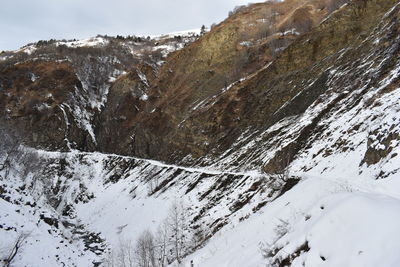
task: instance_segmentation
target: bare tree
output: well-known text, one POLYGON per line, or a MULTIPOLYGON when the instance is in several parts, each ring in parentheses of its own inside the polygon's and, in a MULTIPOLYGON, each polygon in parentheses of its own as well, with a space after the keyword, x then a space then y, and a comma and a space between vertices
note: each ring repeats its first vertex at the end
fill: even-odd
POLYGON ((157 189, 160 183, 160 176, 158 175, 155 176, 150 178, 151 179, 147 181, 148 187, 148 195, 150 195, 156 192, 157 189))
POLYGON ((24 142, 23 133, 15 128, 8 125, 4 119, 0 119, 0 178, 7 180, 11 172, 12 173, 17 176, 23 181, 27 188, 31 188, 31 193, 35 192, 36 187, 39 182, 40 172, 43 168, 43 160, 40 160, 37 150, 28 148, 23 146, 24 142))
POLYGON ((233 10, 228 13, 228 15, 229 17, 242 11, 246 9, 246 5, 238 5, 240 6, 235 6, 233 10))
POLYGON ((120 245, 118 250, 117 251, 117 259, 116 263, 119 264, 116 266, 127 267, 134 267, 134 256, 132 242, 129 240, 125 241, 120 241, 120 245))
POLYGON ((290 177, 289 172, 289 168, 287 167, 285 167, 280 170, 275 171, 273 174, 274 175, 275 175, 277 179, 283 182, 286 182, 290 177))
POLYGON ((10 172, 13 167, 13 159, 17 158, 20 151, 19 149, 21 142, 21 138, 9 127, 7 125, 4 120, 0 119, 0 140, 1 138, 0 147, 0 172, 3 172, 3 178, 6 180, 10 172))
POLYGON ((125 240, 121 239, 119 242, 118 247, 115 248, 108 253, 104 261, 104 265, 108 267, 136 267, 135 261, 134 248, 132 244, 131 240, 125 240))
POLYGON ((27 238, 29 237, 30 233, 20 233, 15 240, 13 245, 4 259, 2 260, 4 264, 4 267, 10 267, 15 258, 21 250, 27 238))
POLYGON ((154 236, 148 229, 141 234, 136 243, 134 251, 134 256, 136 264, 136 266, 141 267, 157 267, 157 263, 155 253, 155 247, 154 236))
POLYGON ((170 235, 174 257, 177 262, 180 263, 184 254, 186 246, 186 238, 184 230, 187 226, 185 211, 183 203, 174 203, 171 208, 167 219, 170 235))
POLYGON ((168 234, 169 236, 168 230, 168 226, 167 221, 163 221, 159 226, 156 232, 155 236, 156 248, 155 247, 156 253, 155 251, 158 264, 158 266, 163 267, 167 265, 167 259, 168 239, 168 234))

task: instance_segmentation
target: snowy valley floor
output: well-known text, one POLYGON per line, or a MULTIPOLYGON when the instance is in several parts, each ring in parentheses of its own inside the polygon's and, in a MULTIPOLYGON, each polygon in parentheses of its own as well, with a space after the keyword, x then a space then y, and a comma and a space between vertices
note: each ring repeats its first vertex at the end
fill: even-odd
MULTIPOLYGON (((0 252, 6 254, 20 232, 29 233, 25 244, 16 258, 13 266, 87 266, 102 259, 101 253, 106 247, 115 248, 127 240, 134 241, 146 228, 155 231, 165 218, 171 205, 177 201, 184 202, 188 218, 193 218, 201 208, 209 205, 209 201, 198 197, 224 174, 214 170, 181 168, 152 161, 141 160, 115 156, 96 153, 68 153, 67 160, 70 164, 62 175, 55 175, 51 183, 60 185, 59 197, 59 210, 52 208, 43 196, 47 194, 46 187, 24 190, 27 181, 21 181, 16 174, 2 183, 3 196, 0 200, 0 252), (153 194, 156 185, 145 179, 152 173, 157 173, 162 177, 170 177, 170 172, 177 176, 172 185, 153 194), (81 200, 74 204, 74 216, 67 219, 61 216, 61 208, 72 203, 82 191, 85 186, 81 200), (84 243, 89 233, 98 233, 105 242, 89 244, 93 248, 88 251, 84 243), (189 192, 188 187, 200 175, 209 175, 189 192), (124 173, 124 178, 110 183, 109 179, 117 172, 124 173), (125 162, 132 164, 128 170, 120 171, 125 162), (120 162, 111 168, 105 167, 115 161, 120 162), (75 226, 68 228, 68 223, 75 226)), ((181 266, 187 266, 218 267, 239 267, 270 266, 279 261, 286 260, 293 266, 400 266, 399 248, 400 230, 398 224, 400 209, 400 179, 395 175, 381 180, 365 177, 347 177, 303 174, 300 182, 290 190, 261 208, 256 213, 251 210, 264 199, 261 193, 232 215, 224 201, 210 209, 201 222, 205 225, 219 218, 227 218, 224 226, 199 249, 185 258, 181 266)), ((238 174, 237 179, 257 179, 262 175, 255 172, 238 174)), ((234 190, 224 197, 237 199, 240 190, 234 190)), ((50 158, 57 157, 58 153, 39 152, 50 158)))

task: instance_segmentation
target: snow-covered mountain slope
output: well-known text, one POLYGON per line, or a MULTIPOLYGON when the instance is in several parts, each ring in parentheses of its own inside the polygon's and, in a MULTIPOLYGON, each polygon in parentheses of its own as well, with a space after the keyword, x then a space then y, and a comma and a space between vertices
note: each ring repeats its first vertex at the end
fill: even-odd
MULTIPOLYGON (((248 75, 229 85, 213 87, 216 76, 205 67, 227 64, 232 58, 216 62, 198 60, 197 51, 212 52, 208 45, 226 42, 225 37, 237 35, 231 23, 243 20, 248 14, 271 4, 258 4, 244 9, 195 42, 168 56, 159 70, 153 56, 141 61, 125 74, 110 80, 109 70, 117 67, 106 60, 77 57, 76 62, 83 60, 82 69, 60 62, 38 62, 32 75, 32 62, 21 62, 3 69, 0 86, 6 89, 0 104, 9 109, 6 122, 0 125, 0 197, 0 260, 10 255, 15 244, 21 245, 12 261, 15 266, 143 266, 138 261, 147 260, 149 266, 230 266, 396 266, 400 265, 398 238, 400 234, 396 222, 400 207, 400 113, 399 2, 394 0, 350 1, 306 33, 298 36, 267 65, 248 75), (43 97, 41 91, 50 84, 58 86, 57 95, 47 104, 61 113, 29 113, 20 105, 38 108, 39 104, 26 96, 43 97), (28 133, 32 146, 19 146, 19 138, 24 138, 24 132, 15 135, 18 123, 40 128, 42 135, 28 133), (83 120, 76 116, 86 116, 81 106, 86 107, 94 138, 79 133, 83 120), (100 86, 86 87, 82 81, 107 77, 108 94, 100 86), (103 153, 117 150, 121 154, 142 155, 165 159, 168 163, 135 157, 103 153), (47 150, 38 149, 44 144, 58 144, 60 138, 69 144, 62 153, 49 145, 47 150), (87 108, 90 102, 90 91, 94 93, 96 101, 92 108, 87 108), (86 152, 99 148, 102 152, 86 152), (91 75, 97 71, 106 75, 91 75)), ((303 14, 305 8, 312 13, 318 10, 316 1, 315 6, 283 9, 303 14)), ((90 42, 85 41, 70 49, 83 49, 90 42)), ((94 40, 95 45, 108 45, 94 40)))
MULTIPOLYGON (((96 253, 100 254, 104 249, 103 239, 116 250, 122 240, 134 240, 143 231, 147 229, 155 230, 167 216, 171 206, 177 202, 185 206, 186 212, 185 218, 187 225, 184 229, 190 237, 193 228, 208 225, 207 236, 218 231, 232 214, 232 209, 220 210, 219 202, 234 206, 237 197, 232 196, 239 193, 239 189, 226 199, 211 190, 217 186, 222 190, 218 192, 223 194, 222 186, 232 179, 242 181, 242 187, 247 187, 250 180, 263 178, 260 174, 252 173, 243 174, 229 173, 214 170, 187 168, 163 164, 158 162, 111 155, 73 152, 67 153, 36 151, 30 151, 40 162, 34 173, 20 168, 12 168, 6 179, 2 179, 2 195, 1 204, 8 208, 2 210, 2 217, 7 218, 1 229, 8 242, 4 244, 4 250, 11 247, 17 233, 28 231, 26 250, 34 249, 33 237, 49 245, 61 241, 56 238, 49 244, 43 240, 48 237, 46 230, 54 231, 62 236, 61 240, 68 243, 69 237, 77 241, 69 244, 67 248, 57 248, 65 255, 69 255, 72 259, 58 259, 53 257, 51 262, 82 265, 82 261, 102 261, 102 256, 94 257, 96 253), (97 237, 86 245, 88 258, 84 258, 74 261, 70 253, 83 253, 82 240, 89 236, 97 237), (24 208, 22 214, 25 218, 27 226, 16 223, 21 204, 24 208), (29 173, 24 181, 19 179, 21 171, 29 173), (43 225, 45 230, 35 229, 35 225, 43 225), (225 221, 220 220, 225 215, 225 221), (31 227, 36 230, 31 233, 31 227), (9 228, 16 225, 16 229, 9 228), (101 233, 99 238, 96 233, 101 233), (41 218, 41 214, 47 215, 41 218)), ((38 266, 48 261, 46 257, 43 262, 30 258, 28 254, 22 253, 15 264, 38 266)), ((44 254, 37 253, 38 260, 48 253, 43 250, 44 254)), ((233 215, 237 218, 241 213, 233 215)))
MULTIPOLYGON (((95 265, 99 263, 99 257, 107 248, 97 233, 90 232, 75 218, 62 215, 55 204, 59 202, 58 194, 66 192, 57 192, 56 181, 44 178, 39 172, 46 171, 42 168, 51 162, 39 164, 37 152, 18 152, 18 161, 12 160, 11 165, 7 167, 2 166, 0 182, 0 215, 1 221, 0 226, 1 240, 0 244, 1 264, 8 267, 6 259, 13 259, 10 266, 82 266, 95 265)), ((73 190, 73 187, 67 189, 73 190)))
POLYGON ((21 181, 17 173, 13 179, 2 180, 1 211, 2 222, 3 252, 10 248, 18 233, 28 233, 27 242, 15 262, 16 266, 61 266, 63 262, 68 265, 86 266, 93 262, 99 262, 108 257, 105 248, 117 251, 126 242, 134 243, 143 231, 148 230, 155 232, 167 217, 171 206, 178 202, 184 205, 188 252, 195 247, 192 237, 194 229, 202 228, 202 238, 196 241, 201 244, 199 249, 185 258, 182 264, 189 267, 192 260, 196 266, 264 266, 269 262, 293 262, 293 266, 316 266, 324 262, 330 266, 376 266, 377 262, 395 265, 398 261, 396 239, 398 231, 395 219, 399 210, 400 194, 398 176, 377 180, 372 177, 352 176, 351 168, 346 176, 328 176, 324 174, 313 176, 303 172, 297 172, 287 180, 261 174, 256 171, 245 173, 234 173, 202 168, 190 168, 167 165, 159 162, 97 153, 66 153, 37 151, 38 156, 46 167, 45 171, 28 174, 26 181, 21 181), (38 246, 43 246, 44 250, 37 250, 38 246), (384 262, 381 256, 385 252, 384 262))
POLYGON ((251 217, 243 223, 228 225, 209 242, 205 248, 201 249, 190 256, 199 266, 327 266, 398 266, 399 260, 396 241, 399 235, 395 220, 399 211, 399 191, 387 189, 391 187, 399 188, 398 180, 392 179, 384 183, 363 180, 361 188, 355 183, 348 180, 334 179, 328 179, 321 176, 308 178, 293 189, 266 207, 261 209, 258 215, 251 217), (371 187, 365 190, 365 184, 371 187))

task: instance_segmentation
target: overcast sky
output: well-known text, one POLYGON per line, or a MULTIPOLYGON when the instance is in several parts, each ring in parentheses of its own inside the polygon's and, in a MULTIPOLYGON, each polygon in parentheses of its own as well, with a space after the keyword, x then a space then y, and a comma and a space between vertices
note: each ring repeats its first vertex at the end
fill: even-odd
POLYGON ((200 28, 203 24, 209 27, 212 23, 222 21, 236 5, 247 4, 249 0, 3 0, 0 5, 0 50, 14 50, 30 42, 46 39, 66 39, 91 37, 99 34, 118 35, 152 35, 190 29, 200 28))

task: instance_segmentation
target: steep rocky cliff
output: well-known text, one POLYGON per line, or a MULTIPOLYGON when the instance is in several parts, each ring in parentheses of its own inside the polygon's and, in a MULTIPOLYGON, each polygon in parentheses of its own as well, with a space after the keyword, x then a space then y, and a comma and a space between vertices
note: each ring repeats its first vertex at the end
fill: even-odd
MULTIPOLYGON (((86 151, 92 151, 100 148, 95 133, 100 124, 98 119, 105 106, 116 108, 121 104, 115 100, 114 91, 109 92, 109 88, 115 83, 118 87, 116 80, 130 71, 139 73, 138 81, 143 83, 142 79, 147 79, 139 70, 143 70, 151 79, 163 63, 168 53, 183 48, 186 44, 198 39, 199 35, 195 32, 188 32, 181 35, 167 35, 154 38, 134 37, 113 37, 101 36, 79 41, 62 41, 50 40, 28 45, 17 51, 5 52, 0 56, 0 78, 2 117, 26 135, 26 143, 32 146, 49 149, 78 149, 86 151)), ((145 99, 148 86, 146 80, 141 88, 128 88, 126 92, 131 93, 133 98, 138 101, 145 99)))
MULTIPOLYGON (((7 97, 12 97, 17 108, 10 105, 11 100, 5 100, 8 115, 17 118, 25 132, 30 132, 29 144, 43 148, 75 148, 88 151, 98 150, 108 152, 160 159, 172 162, 190 154, 196 158, 210 152, 206 144, 219 141, 209 137, 205 138, 191 132, 187 118, 199 104, 219 94, 234 83, 249 76, 256 76, 261 69, 271 62, 295 40, 315 27, 333 11, 347 1, 330 0, 306 1, 289 0, 289 1, 260 3, 241 8, 197 41, 198 35, 168 36, 152 39, 133 37, 129 39, 104 37, 99 37, 81 41, 43 41, 25 47, 16 52, 4 53, 0 67, 2 92, 7 97), (29 90, 22 100, 15 91, 29 90), (42 71, 44 64, 48 69, 45 75, 42 71), (46 133, 42 129, 53 129, 46 133), (169 151, 177 151, 173 156, 169 151), (175 53, 169 53, 175 50, 181 50, 175 53)), ((211 130, 217 136, 219 130, 211 130)))
MULTIPOLYGON (((190 155, 196 158, 210 152, 208 147, 213 147, 212 142, 220 144, 221 140, 215 138, 220 130, 216 129, 208 129, 214 136, 205 137, 199 135, 206 129, 196 129, 191 126, 190 118, 194 110, 209 99, 224 93, 231 84, 249 76, 258 76, 259 70, 268 64, 274 59, 290 44, 300 36, 317 25, 337 7, 345 1, 287 1, 261 3, 242 8, 223 22, 215 27, 198 41, 169 56, 157 75, 157 79, 150 83, 149 102, 138 110, 139 116, 126 116, 130 126, 125 129, 125 140, 130 142, 130 146, 121 147, 118 152, 127 154, 160 159, 171 162, 181 159, 186 156, 190 155)), ((212 122, 217 120, 210 111, 209 118, 201 122, 203 128, 210 128, 212 122)), ((224 112, 227 116, 236 116, 227 108, 224 112)), ((111 153, 116 150, 106 150, 111 153)), ((225 148, 230 144, 225 144, 225 148)))

